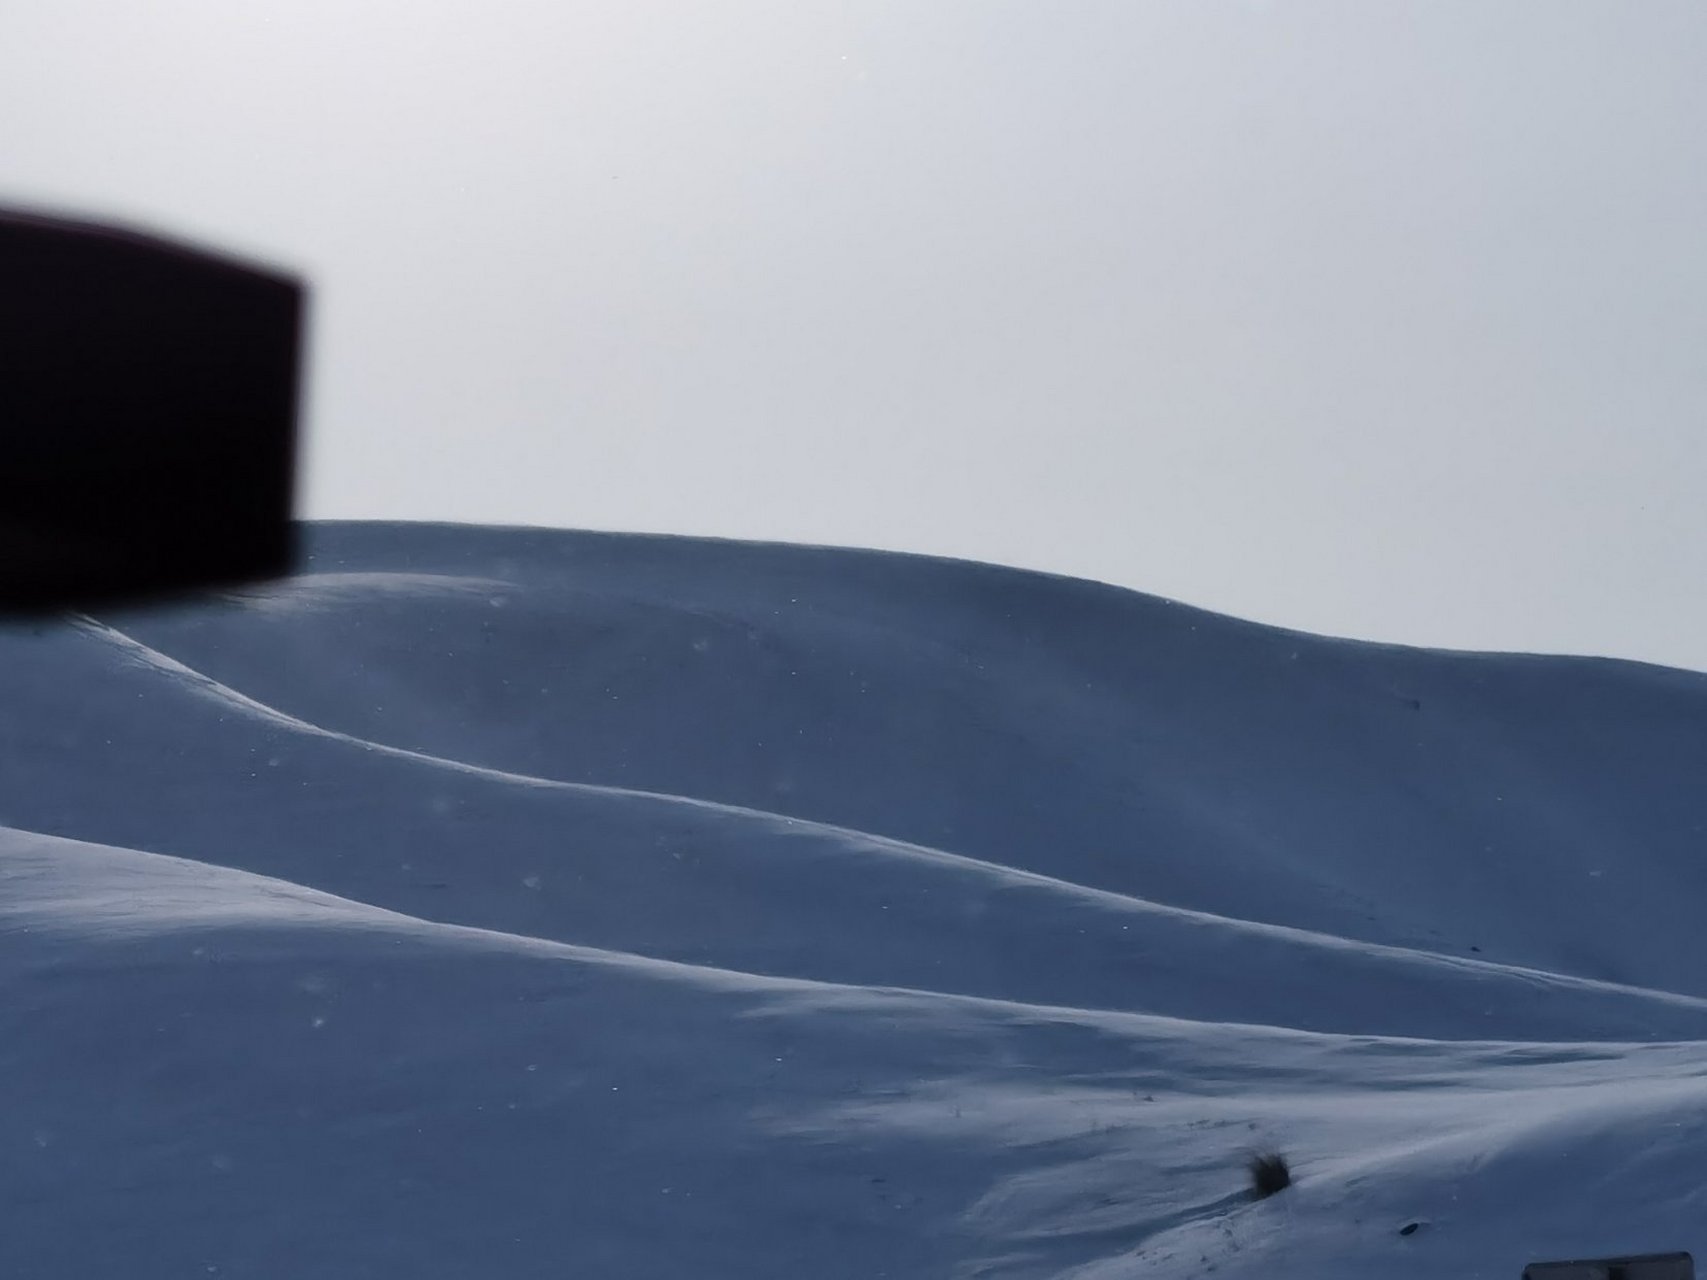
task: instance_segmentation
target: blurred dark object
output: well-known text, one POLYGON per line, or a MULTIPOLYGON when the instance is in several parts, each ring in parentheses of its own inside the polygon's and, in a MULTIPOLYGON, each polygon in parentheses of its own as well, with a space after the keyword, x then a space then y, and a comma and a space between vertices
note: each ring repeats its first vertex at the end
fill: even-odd
POLYGON ((295 435, 305 304, 304 288, 287 276, 133 231, 0 208, 0 611, 49 611, 138 602, 202 588, 239 584, 286 574, 292 568, 295 435))
POLYGON ((1524 1280, 1694 1280, 1695 1273, 1691 1255, 1687 1251, 1586 1260, 1533 1263, 1526 1267, 1523 1274, 1524 1280))

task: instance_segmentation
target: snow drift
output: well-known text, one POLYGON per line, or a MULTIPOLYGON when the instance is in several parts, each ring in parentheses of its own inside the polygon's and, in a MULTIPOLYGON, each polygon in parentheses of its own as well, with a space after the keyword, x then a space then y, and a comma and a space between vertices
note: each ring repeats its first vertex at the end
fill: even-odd
POLYGON ((1707 1145, 1707 862, 1707 676, 1623 662, 1380 647, 1265 628, 1097 584, 925 557, 668 538, 419 525, 317 525, 298 579, 185 606, 0 628, 0 1193, 4 1276, 452 1276, 1515 1276, 1532 1259, 1702 1247, 1707 1145), (1244 1158, 1271 1146, 1292 1158, 1295 1185, 1261 1203, 1245 1195, 1244 1158))

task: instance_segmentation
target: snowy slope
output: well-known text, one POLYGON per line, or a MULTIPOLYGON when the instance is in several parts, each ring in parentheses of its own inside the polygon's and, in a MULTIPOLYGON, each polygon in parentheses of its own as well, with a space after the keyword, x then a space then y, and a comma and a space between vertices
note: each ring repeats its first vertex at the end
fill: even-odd
POLYGON ((1695 922, 1707 897, 1707 676, 1611 661, 1403 650, 1277 631, 1096 584, 923 557, 666 538, 420 525, 320 525, 298 580, 189 607, 0 628, 0 1174, 0 1276, 1172 1276, 1516 1276, 1534 1258, 1706 1247, 1707 947, 1695 922), (1260 1204, 1244 1197, 1243 1155, 1262 1144, 1293 1156, 1297 1185, 1260 1204))

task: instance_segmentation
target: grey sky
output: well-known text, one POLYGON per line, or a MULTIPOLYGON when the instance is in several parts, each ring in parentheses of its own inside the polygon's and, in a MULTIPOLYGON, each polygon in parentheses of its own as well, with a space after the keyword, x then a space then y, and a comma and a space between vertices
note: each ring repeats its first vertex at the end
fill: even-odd
POLYGON ((931 551, 1080 574, 1306 630, 1423 644, 1599 653, 1707 668, 1707 26, 1698 3, 965 3, 331 0, 235 5, 226 0, 55 0, 0 9, 0 198, 144 220, 303 270, 317 290, 305 516, 444 519, 698 533, 931 551))

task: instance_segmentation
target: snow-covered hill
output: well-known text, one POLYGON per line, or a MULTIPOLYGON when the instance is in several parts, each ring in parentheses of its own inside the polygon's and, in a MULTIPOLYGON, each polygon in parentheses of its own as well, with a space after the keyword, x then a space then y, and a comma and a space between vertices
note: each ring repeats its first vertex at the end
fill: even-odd
POLYGON ((307 571, 292 582, 186 607, 0 627, 0 1277, 321 1277, 1516 1276, 1534 1259, 1707 1246, 1707 939, 1707 676, 1613 661, 1410 650, 1285 633, 1092 583, 922 557, 670 538, 443 526, 313 525, 307 571), (1292 1158, 1296 1185, 1261 1203, 1246 1198, 1245 1154, 1270 1146, 1292 1158))

